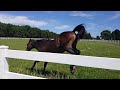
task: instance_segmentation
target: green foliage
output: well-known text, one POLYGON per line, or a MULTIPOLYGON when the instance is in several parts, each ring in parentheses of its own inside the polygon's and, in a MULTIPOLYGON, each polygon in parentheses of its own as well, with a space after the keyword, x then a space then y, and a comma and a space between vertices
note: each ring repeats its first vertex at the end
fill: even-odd
POLYGON ((111 38, 111 32, 109 30, 105 30, 101 32, 101 38, 105 40, 110 40, 111 38))
POLYGON ((105 30, 101 32, 101 38, 105 40, 111 40, 109 39, 116 40, 120 40, 120 30, 117 29, 115 30, 111 33, 109 30, 105 30))
POLYGON ((52 32, 51 32, 48 30, 43 30, 36 28, 28 26, 29 25, 21 26, 9 24, 0 23, 0 37, 13 37, 28 38, 54 38, 58 35, 56 33, 52 32))
POLYGON ((89 33, 85 33, 83 37, 83 39, 92 39, 91 34, 89 33))
MULTIPOLYGON (((12 37, 27 38, 54 38, 59 35, 53 32, 48 31, 50 30, 42 30, 38 28, 34 27, 31 27, 27 25, 23 26, 9 24, 1 23, 0 21, 0 37, 12 37)), ((120 30, 117 29, 112 32, 112 33, 108 30, 103 30, 101 33, 101 35, 99 38, 99 36, 98 36, 94 39, 100 39, 100 38, 101 37, 102 39, 107 40, 111 40, 109 39, 116 40, 120 40, 120 30)), ((83 38, 84 39, 93 39, 93 38, 90 33, 86 33, 83 38)))
POLYGON ((100 37, 98 36, 95 37, 97 38, 95 39, 100 40, 100 37))
POLYGON ((112 39, 115 40, 120 40, 120 32, 117 28, 116 30, 112 32, 112 39))

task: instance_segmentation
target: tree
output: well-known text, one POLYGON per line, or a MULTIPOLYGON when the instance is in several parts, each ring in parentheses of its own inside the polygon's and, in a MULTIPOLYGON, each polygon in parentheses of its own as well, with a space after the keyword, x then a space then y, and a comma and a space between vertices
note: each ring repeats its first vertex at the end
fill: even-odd
POLYGON ((120 40, 120 31, 117 29, 111 33, 113 34, 111 35, 113 40, 120 40))
POLYGON ((109 30, 105 30, 101 32, 101 38, 105 40, 110 40, 111 38, 111 32, 109 30))
POLYGON ((83 37, 83 39, 92 39, 91 34, 89 33, 85 33, 83 37))
POLYGON ((100 37, 98 36, 95 37, 97 38, 95 39, 100 40, 100 37))
POLYGON ((59 34, 53 33, 55 32, 51 32, 48 30, 42 30, 38 28, 35 28, 34 26, 34 28, 27 25, 23 26, 9 24, 1 23, 0 21, 0 37, 18 37, 23 38, 21 37, 26 38, 26 37, 29 38, 54 38, 59 34))

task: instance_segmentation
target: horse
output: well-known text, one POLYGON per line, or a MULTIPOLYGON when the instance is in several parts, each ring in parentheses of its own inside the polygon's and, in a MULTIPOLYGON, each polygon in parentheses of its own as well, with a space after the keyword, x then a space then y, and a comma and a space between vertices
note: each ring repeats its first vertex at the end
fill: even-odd
MULTIPOLYGON (((80 55, 80 50, 77 49, 76 46, 79 39, 83 38, 83 36, 86 32, 86 30, 84 26, 82 25, 84 24, 79 24, 81 25, 76 26, 73 31, 67 31, 63 32, 53 40, 48 39, 44 40, 46 39, 38 40, 32 40, 31 38, 27 44, 26 50, 29 51, 34 48, 38 50, 39 52, 43 52, 58 53, 64 53, 66 51, 71 54, 78 55, 80 55)), ((75 65, 70 65, 70 72, 73 74, 74 73, 76 69, 75 65)), ((38 62, 40 61, 35 61, 32 67, 31 68, 32 72, 33 70, 33 69, 35 66, 37 62, 38 62)), ((44 62, 44 67, 43 71, 45 71, 46 67, 48 62, 44 62)))

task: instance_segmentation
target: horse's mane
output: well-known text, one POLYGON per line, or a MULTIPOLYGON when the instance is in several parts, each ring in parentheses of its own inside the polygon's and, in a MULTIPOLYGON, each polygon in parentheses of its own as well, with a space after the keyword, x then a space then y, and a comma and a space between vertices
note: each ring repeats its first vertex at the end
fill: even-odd
POLYGON ((76 26, 73 31, 73 32, 77 31, 81 28, 84 28, 84 24, 79 24, 81 25, 76 26))

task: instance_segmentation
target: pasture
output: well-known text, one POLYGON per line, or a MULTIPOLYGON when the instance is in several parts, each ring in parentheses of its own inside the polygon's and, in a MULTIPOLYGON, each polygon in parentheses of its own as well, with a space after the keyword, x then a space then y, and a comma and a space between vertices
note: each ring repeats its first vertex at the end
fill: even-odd
MULTIPOLYGON (((120 71, 110 70, 100 69, 96 68, 82 67, 77 67, 77 70, 74 75, 70 75, 72 74, 69 72, 69 65, 58 64, 54 63, 48 63, 45 74, 42 73, 43 67, 43 62, 39 62, 36 66, 34 72, 31 72, 30 69, 33 64, 34 61, 28 61, 16 59, 11 59, 8 61, 10 69, 11 72, 15 72, 25 74, 41 77, 53 79, 120 79, 120 71)), ((77 48, 81 50, 81 55, 92 56, 107 57, 116 58, 120 58, 120 45, 116 45, 108 43, 98 42, 94 41, 88 42, 84 41, 80 41, 77 45, 77 48)), ((9 49, 18 50, 24 50, 26 49, 26 45, 28 41, 28 39, 0 39, 0 45, 5 45, 9 46, 9 49)), ((34 51, 36 51, 35 48, 34 51)), ((66 51, 65 53, 67 54, 66 51)))

